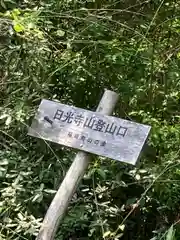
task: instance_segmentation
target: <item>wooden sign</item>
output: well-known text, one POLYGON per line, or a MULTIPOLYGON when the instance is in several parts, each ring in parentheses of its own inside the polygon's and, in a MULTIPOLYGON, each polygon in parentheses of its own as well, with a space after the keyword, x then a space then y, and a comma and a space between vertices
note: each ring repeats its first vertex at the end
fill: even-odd
POLYGON ((28 134, 40 138, 84 151, 107 157, 132 164, 135 164, 148 135, 151 127, 147 125, 140 124, 133 122, 110 116, 107 116, 97 112, 94 112, 48 100, 42 100, 37 113, 29 130, 28 134))

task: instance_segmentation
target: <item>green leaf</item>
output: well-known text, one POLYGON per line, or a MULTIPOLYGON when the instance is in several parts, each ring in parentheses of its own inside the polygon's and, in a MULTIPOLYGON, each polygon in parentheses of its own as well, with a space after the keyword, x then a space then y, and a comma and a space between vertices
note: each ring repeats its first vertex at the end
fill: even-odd
POLYGON ((125 227, 124 223, 123 225, 119 225, 119 229, 122 231, 124 231, 125 227))
POLYGON ((103 238, 105 238, 111 234, 111 233, 112 232, 108 231, 103 234, 103 238))
POLYGON ((175 231, 173 227, 173 224, 169 229, 166 236, 166 240, 176 240, 175 237, 175 231))
POLYGON ((13 9, 12 13, 17 16, 21 14, 20 10, 16 8, 14 9, 13 9))
POLYGON ((59 29, 59 30, 56 31, 56 35, 60 37, 62 37, 66 34, 65 33, 64 31, 59 29))
POLYGON ((17 214, 17 215, 20 220, 23 220, 24 218, 22 214, 20 213, 17 214))
POLYGON ((57 191, 56 190, 48 189, 44 189, 44 192, 51 194, 55 194, 57 191))
POLYGON ((0 1, 2 2, 0 2, 2 7, 5 9, 6 9, 6 6, 4 1, 2 0, 0 1))
POLYGON ((9 115, 6 120, 5 123, 6 126, 10 125, 12 119, 13 118, 9 115))
POLYGON ((104 180, 106 178, 106 174, 104 170, 100 168, 98 170, 97 168, 97 172, 104 180))
POLYGON ((37 193, 39 194, 36 194, 32 200, 32 202, 39 202, 40 203, 43 199, 43 195, 41 193, 37 193))
POLYGON ((121 233, 115 236, 115 240, 117 240, 121 238, 122 236, 123 238, 123 235, 125 234, 121 233))
POLYGON ((23 25, 19 23, 16 23, 16 25, 15 23, 13 27, 14 29, 17 33, 23 32, 25 29, 23 25))
POLYGON ((177 53, 177 57, 179 60, 180 56, 180 52, 177 53))
POLYGON ((6 159, 4 159, 0 161, 0 165, 2 166, 3 165, 8 165, 8 160, 6 159))
POLYGON ((2 167, 0 167, 0 171, 2 172, 6 171, 6 169, 2 167))

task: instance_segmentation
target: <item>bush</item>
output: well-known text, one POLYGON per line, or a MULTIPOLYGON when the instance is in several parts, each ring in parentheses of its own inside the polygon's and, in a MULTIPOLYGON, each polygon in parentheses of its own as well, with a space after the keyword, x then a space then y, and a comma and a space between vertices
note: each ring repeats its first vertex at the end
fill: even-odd
POLYGON ((27 134, 27 128, 30 124, 41 99, 59 100, 63 103, 94 110, 105 88, 111 89, 120 94, 120 100, 115 111, 116 116, 151 125, 152 129, 148 142, 137 168, 115 161, 95 156, 82 182, 72 200, 69 211, 57 233, 56 239, 134 239, 138 240, 151 239, 176 239, 180 235, 179 226, 179 160, 180 127, 179 122, 180 82, 179 78, 180 72, 179 29, 180 25, 179 18, 180 7, 177 1, 162 1, 158 0, 141 2, 135 0, 131 1, 47 1, 43 1, 1 1, 0 42, 0 123, 1 127, 0 156, 0 188, 1 196, 0 200, 1 234, 1 239, 34 239, 37 234, 42 219, 56 191, 73 159, 74 154, 72 150, 54 144, 31 138, 27 134))

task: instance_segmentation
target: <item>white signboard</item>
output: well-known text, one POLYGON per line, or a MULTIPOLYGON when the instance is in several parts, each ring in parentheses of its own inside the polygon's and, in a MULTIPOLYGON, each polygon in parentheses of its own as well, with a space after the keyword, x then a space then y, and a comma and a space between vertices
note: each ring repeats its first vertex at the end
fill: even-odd
POLYGON ((40 138, 78 149, 88 152, 107 157, 132 164, 135 164, 151 128, 150 126, 141 124, 110 116, 106 116, 99 113, 90 111, 72 106, 66 105, 60 103, 47 100, 42 100, 37 113, 29 130, 28 134, 40 138))

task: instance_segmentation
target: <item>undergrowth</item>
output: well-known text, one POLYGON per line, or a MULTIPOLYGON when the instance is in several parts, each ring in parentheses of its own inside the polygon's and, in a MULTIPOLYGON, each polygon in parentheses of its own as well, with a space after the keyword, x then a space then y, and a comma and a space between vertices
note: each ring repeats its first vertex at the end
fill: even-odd
POLYGON ((115 116, 138 122, 151 125, 152 130, 139 162, 136 167, 99 157, 94 158, 70 204, 69 210, 56 235, 56 240, 77 239, 91 239, 172 240, 179 239, 180 233, 179 225, 180 163, 179 155, 180 127, 180 49, 179 41, 180 25, 180 4, 177 0, 115 1, 79 1, 73 0, 53 1, 8 1, 2 0, 0 10, 0 149, 0 239, 7 240, 35 239, 46 211, 51 201, 74 157, 74 151, 70 149, 27 136, 27 129, 42 98, 64 102, 79 107, 95 110, 105 88, 116 91, 120 96, 120 100, 114 112, 115 116))

